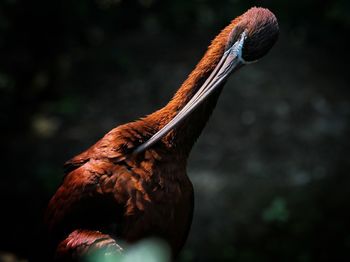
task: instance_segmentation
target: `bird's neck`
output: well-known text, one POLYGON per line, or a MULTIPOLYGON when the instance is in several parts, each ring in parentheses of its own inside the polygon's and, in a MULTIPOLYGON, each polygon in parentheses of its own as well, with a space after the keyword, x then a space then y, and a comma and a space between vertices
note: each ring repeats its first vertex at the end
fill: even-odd
MULTIPOLYGON (((187 156, 190 152, 194 144, 204 128, 210 117, 215 107, 223 86, 223 84, 215 91, 200 105, 176 128, 167 135, 163 140, 175 149, 183 152, 187 156)), ((171 115, 176 115, 179 111, 175 109, 171 115)), ((184 104, 181 108, 185 105, 184 104)))
MULTIPOLYGON (((201 60, 167 105, 161 109, 146 117, 144 120, 151 122, 153 126, 157 126, 157 131, 166 125, 169 121, 175 117, 178 113, 188 102, 192 98, 212 72, 218 63, 224 52, 227 34, 226 30, 231 30, 226 28, 214 40, 201 60)), ((167 134, 162 140, 167 146, 183 153, 187 156, 196 140, 200 135, 212 112, 215 106, 223 85, 214 92, 200 105, 178 126, 167 134)))

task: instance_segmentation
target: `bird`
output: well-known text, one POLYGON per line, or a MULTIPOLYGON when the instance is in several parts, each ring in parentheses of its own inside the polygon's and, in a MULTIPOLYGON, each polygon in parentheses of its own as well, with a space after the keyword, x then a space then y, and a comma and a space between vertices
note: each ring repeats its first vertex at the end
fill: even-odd
POLYGON ((123 253, 126 246, 149 237, 157 237, 164 240, 170 246, 172 257, 176 258, 185 243, 191 227, 194 204, 193 187, 186 170, 189 155, 193 146, 206 124, 215 106, 222 89, 229 77, 242 66, 255 62, 266 54, 278 39, 279 27, 276 17, 270 10, 259 7, 252 7, 229 23, 213 40, 202 58, 168 103, 158 110, 137 120, 115 127, 89 148, 65 163, 65 174, 61 184, 49 202, 46 213, 45 219, 53 248, 55 261, 81 261, 87 255, 99 250, 109 253, 123 253))

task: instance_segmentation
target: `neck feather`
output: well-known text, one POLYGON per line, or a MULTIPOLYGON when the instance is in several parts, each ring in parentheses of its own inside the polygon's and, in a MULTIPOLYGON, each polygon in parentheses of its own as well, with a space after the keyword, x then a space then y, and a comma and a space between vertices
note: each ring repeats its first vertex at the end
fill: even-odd
MULTIPOLYGON (((154 127, 156 131, 160 130, 163 127, 172 119, 176 116, 181 109, 185 106, 203 84, 217 65, 223 54, 231 31, 240 19, 238 18, 231 22, 231 24, 224 28, 218 36, 214 39, 203 57, 166 106, 144 118, 143 121, 154 127)), ((194 111, 191 114, 185 121, 176 128, 168 133, 162 140, 167 146, 183 151, 187 154, 189 153, 192 147, 208 120, 215 106, 223 85, 214 93, 194 111)))

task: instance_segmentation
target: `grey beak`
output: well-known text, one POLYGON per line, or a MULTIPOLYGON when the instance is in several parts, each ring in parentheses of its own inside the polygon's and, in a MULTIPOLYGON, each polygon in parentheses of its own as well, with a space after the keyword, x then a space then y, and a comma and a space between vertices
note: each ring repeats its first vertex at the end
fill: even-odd
POLYGON ((247 33, 243 32, 239 40, 233 44, 230 48, 226 50, 218 64, 202 86, 199 89, 186 105, 181 109, 177 115, 155 134, 147 141, 136 148, 133 152, 135 154, 145 151, 161 139, 170 131, 175 128, 189 115, 215 90, 227 79, 234 70, 239 68, 242 65, 247 63, 242 59, 242 50, 245 38, 247 33))

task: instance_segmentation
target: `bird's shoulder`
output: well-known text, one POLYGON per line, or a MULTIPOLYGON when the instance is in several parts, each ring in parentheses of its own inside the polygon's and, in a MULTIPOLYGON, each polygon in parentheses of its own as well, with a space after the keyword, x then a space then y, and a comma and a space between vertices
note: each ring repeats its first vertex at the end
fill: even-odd
POLYGON ((92 159, 111 159, 115 163, 124 160, 127 155, 131 153, 134 148, 141 144, 152 135, 153 132, 144 124, 142 120, 138 120, 140 121, 133 122, 119 126, 111 130, 92 146, 86 150, 79 154, 69 160, 64 164, 65 172, 67 174, 73 170, 83 165, 92 159))
POLYGON ((61 185, 51 199, 46 212, 46 223, 48 224, 50 231, 60 231, 60 227, 72 227, 66 225, 78 226, 82 223, 80 218, 85 217, 85 222, 90 226, 101 222, 102 217, 112 217, 111 213, 118 216, 119 209, 127 202, 127 190, 120 185, 126 181, 130 181, 131 174, 127 168, 123 165, 114 163, 107 159, 90 159, 81 166, 66 174, 61 185))

